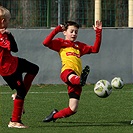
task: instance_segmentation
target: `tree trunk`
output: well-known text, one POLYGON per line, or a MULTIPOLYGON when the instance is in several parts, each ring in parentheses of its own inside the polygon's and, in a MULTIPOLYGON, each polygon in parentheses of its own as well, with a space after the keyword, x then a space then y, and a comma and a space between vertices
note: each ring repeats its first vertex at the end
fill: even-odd
POLYGON ((70 6, 69 15, 68 19, 70 20, 77 21, 78 19, 78 14, 79 4, 78 0, 70 0, 70 6))

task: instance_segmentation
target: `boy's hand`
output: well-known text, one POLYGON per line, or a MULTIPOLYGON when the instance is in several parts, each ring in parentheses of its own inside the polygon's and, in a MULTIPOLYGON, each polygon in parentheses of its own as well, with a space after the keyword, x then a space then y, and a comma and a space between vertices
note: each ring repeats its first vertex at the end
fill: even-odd
POLYGON ((3 28, 4 29, 0 29, 0 33, 2 34, 7 33, 9 34, 10 33, 7 29, 3 28))
POLYGON ((65 26, 62 24, 60 24, 60 25, 62 29, 63 32, 65 30, 65 26))
POLYGON ((97 20, 95 26, 93 24, 93 28, 94 30, 98 29, 102 29, 102 22, 99 20, 97 20))

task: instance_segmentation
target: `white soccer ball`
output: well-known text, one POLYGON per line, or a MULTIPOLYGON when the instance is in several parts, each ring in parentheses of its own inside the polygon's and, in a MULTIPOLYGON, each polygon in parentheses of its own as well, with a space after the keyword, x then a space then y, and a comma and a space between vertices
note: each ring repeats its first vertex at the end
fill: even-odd
POLYGON ((108 97, 111 93, 112 92, 112 88, 110 82, 106 80, 99 80, 94 86, 94 93, 99 97, 104 98, 108 97))
POLYGON ((123 78, 118 77, 114 77, 116 78, 113 78, 111 82, 111 86, 116 89, 122 89, 124 85, 124 83, 122 79, 123 78))

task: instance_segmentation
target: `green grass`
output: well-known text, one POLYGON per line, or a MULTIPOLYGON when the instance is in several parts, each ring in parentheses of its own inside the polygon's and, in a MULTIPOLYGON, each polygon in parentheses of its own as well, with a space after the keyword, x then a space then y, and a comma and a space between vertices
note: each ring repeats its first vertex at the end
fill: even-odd
POLYGON ((27 129, 11 129, 7 127, 7 125, 11 116, 12 109, 12 105, 13 101, 11 99, 11 94, 15 91, 11 91, 8 86, 0 86, 0 133, 133 133, 133 126, 129 124, 132 118, 133 120, 133 113, 132 109, 133 101, 133 88, 131 84, 123 86, 123 89, 119 90, 113 89, 112 93, 109 97, 105 98, 100 98, 95 95, 93 91, 93 85, 86 85, 83 89, 79 106, 78 112, 72 116, 67 118, 59 119, 54 123, 53 122, 47 123, 43 123, 42 121, 55 107, 59 110, 64 108, 68 106, 68 102, 67 87, 64 85, 33 85, 30 90, 27 96, 25 101, 25 105, 26 113, 23 115, 22 120, 24 124, 30 127, 27 129))

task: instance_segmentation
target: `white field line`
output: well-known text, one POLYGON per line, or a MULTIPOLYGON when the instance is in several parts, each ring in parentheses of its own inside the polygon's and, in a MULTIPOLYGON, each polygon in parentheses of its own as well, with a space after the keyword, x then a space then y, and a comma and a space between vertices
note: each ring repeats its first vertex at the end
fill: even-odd
MULTIPOLYGON (((28 94, 66 94, 67 92, 67 91, 53 92, 47 92, 43 91, 45 92, 28 92, 28 94)), ((5 94, 12 94, 12 92, 0 92, 0 94, 4 95, 5 94)), ((94 93, 94 91, 84 91, 81 93, 94 93)), ((130 91, 121 91, 121 93, 126 93, 124 92, 128 93, 133 92, 132 90, 130 91)), ((118 91, 115 91, 112 93, 116 92, 118 91)))
MULTIPOLYGON (((51 94, 54 93, 52 94, 56 93, 54 94, 59 93, 68 93, 64 91, 60 92, 28 92, 28 94, 49 94, 47 93, 51 94)), ((13 92, 1 92, 0 94, 11 94, 13 92)))

